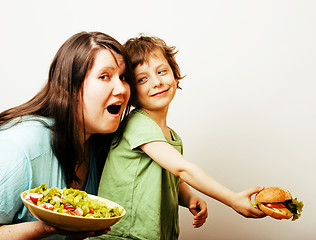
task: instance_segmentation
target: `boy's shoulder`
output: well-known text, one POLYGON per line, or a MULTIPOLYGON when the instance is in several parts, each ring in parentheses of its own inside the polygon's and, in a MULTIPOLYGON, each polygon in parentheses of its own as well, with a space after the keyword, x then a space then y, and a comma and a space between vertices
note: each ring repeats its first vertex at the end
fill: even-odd
POLYGON ((134 124, 136 123, 141 124, 142 121, 148 121, 153 119, 144 111, 140 109, 136 108, 134 109, 133 109, 129 115, 128 120, 128 124, 134 124))
POLYGON ((130 116, 137 115, 148 116, 149 118, 149 116, 144 110, 137 108, 135 108, 131 111, 130 116))
POLYGON ((129 115, 126 127, 124 132, 124 136, 126 134, 133 134, 136 132, 139 134, 143 133, 144 134, 153 133, 151 134, 156 133, 156 134, 162 132, 161 129, 155 121, 144 111, 140 109, 133 109, 131 113, 129 115))

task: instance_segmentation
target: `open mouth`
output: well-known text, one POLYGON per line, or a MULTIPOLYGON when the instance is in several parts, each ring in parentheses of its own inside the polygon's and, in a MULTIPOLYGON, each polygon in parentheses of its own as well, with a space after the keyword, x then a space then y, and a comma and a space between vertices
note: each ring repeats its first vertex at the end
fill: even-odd
POLYGON ((111 105, 107 107, 107 111, 112 114, 118 114, 121 108, 121 104, 117 105, 113 104, 115 105, 111 105))

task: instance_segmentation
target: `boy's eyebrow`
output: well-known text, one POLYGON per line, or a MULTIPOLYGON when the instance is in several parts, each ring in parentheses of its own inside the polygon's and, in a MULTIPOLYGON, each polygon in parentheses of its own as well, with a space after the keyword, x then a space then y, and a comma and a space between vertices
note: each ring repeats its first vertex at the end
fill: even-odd
POLYGON ((142 71, 142 72, 135 73, 135 76, 138 76, 141 75, 146 73, 142 71))

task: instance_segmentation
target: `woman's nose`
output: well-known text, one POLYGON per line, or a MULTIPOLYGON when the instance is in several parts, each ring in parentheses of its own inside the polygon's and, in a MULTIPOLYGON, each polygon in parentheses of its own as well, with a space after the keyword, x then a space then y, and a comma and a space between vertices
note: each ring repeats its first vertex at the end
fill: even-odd
POLYGON ((123 81, 119 78, 117 78, 114 82, 113 91, 113 95, 126 95, 129 91, 129 86, 127 82, 123 81))

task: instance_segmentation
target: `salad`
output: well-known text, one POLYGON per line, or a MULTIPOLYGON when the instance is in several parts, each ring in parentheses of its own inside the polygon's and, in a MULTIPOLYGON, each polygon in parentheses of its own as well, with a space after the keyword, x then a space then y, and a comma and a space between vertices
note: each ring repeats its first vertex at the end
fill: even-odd
POLYGON ((71 188, 65 188, 62 190, 56 187, 50 188, 46 188, 46 183, 36 188, 27 191, 22 195, 25 200, 30 202, 38 206, 55 212, 73 215, 77 216, 95 218, 109 218, 121 216, 124 210, 124 209, 117 206, 113 208, 108 207, 105 202, 98 199, 94 199, 90 198, 86 192, 79 190, 71 188))

